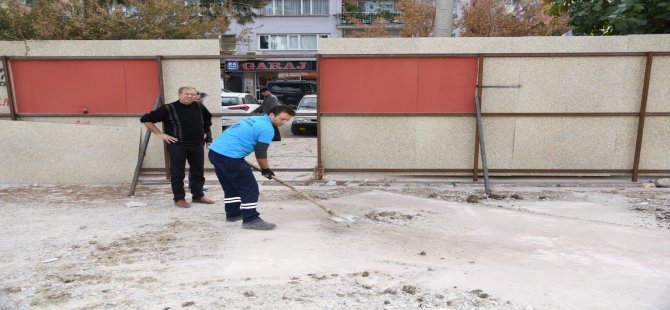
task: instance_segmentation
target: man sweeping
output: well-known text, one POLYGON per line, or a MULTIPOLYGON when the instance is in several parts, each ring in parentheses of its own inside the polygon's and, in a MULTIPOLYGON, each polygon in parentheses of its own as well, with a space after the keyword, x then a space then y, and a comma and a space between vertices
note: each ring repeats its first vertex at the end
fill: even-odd
POLYGON ((263 176, 271 180, 274 175, 273 171, 269 168, 267 157, 268 148, 274 137, 273 125, 279 127, 289 122, 296 112, 289 107, 281 104, 272 108, 267 115, 246 117, 223 132, 212 144, 208 155, 211 163, 214 165, 216 174, 221 184, 225 194, 225 204, 226 218, 227 222, 243 221, 242 228, 248 229, 267 230, 275 228, 275 224, 267 222, 260 218, 260 214, 256 209, 259 196, 259 187, 253 175, 250 165, 245 161, 245 157, 253 151, 263 176))

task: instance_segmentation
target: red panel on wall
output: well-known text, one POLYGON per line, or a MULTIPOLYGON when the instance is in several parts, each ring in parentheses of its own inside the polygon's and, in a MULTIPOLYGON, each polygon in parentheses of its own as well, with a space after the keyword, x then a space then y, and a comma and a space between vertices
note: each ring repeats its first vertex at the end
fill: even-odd
POLYGON ((319 97, 320 112, 327 113, 454 113, 474 112, 474 99, 477 76, 477 58, 454 58, 438 57, 422 58, 400 57, 358 58, 321 58, 319 63, 320 81, 319 97))
POLYGON ((159 87, 157 62, 153 60, 11 60, 11 68, 18 113, 71 114, 82 113, 85 109, 90 114, 104 114, 108 113, 123 114, 145 113, 150 110, 156 97, 160 94, 159 87))

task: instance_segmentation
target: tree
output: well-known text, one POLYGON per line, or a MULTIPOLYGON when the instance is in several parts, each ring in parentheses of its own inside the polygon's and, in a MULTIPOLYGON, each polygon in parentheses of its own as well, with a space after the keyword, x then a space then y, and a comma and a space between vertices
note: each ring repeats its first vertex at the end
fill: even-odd
POLYGON ((473 0, 464 8, 462 17, 456 23, 461 30, 461 35, 465 37, 488 37, 511 36, 521 36, 521 22, 515 18, 513 14, 510 13, 502 2, 497 0, 473 0))
POLYGON ((543 2, 539 1, 530 1, 526 0, 518 4, 515 9, 514 12, 515 17, 522 22, 521 26, 526 34, 526 35, 549 36, 561 35, 569 31, 573 28, 570 24, 570 18, 567 13, 555 14, 552 13, 553 4, 548 1, 543 2))
POLYGON ((377 17, 369 26, 364 24, 361 20, 350 18, 350 23, 365 28, 362 30, 357 30, 353 31, 353 36, 359 38, 370 38, 385 37, 389 37, 389 33, 385 26, 389 23, 385 18, 381 17, 377 17))
POLYGON ((401 0, 396 3, 396 5, 401 14, 398 20, 403 24, 399 35, 409 37, 427 37, 431 35, 434 30, 435 24, 435 6, 433 1, 428 2, 419 0, 401 0))
POLYGON ((64 1, 35 0, 28 8, 16 0, 12 0, 6 7, 0 7, 0 39, 8 40, 51 39, 80 39, 84 40, 97 39, 102 40, 125 39, 180 39, 217 38, 228 29, 229 24, 234 20, 242 24, 254 19, 256 13, 250 14, 250 5, 264 5, 268 0, 260 0, 243 2, 237 1, 193 1, 185 2, 181 0, 74 0, 64 1))
POLYGON ((560 35, 571 29, 568 25, 569 20, 565 14, 553 16, 548 12, 551 8, 550 4, 537 1, 525 0, 515 6, 506 6, 501 0, 473 0, 464 8, 462 17, 456 21, 456 25, 460 28, 462 36, 471 37, 494 37, 540 35, 560 35))
POLYGON ((26 6, 21 4, 19 0, 11 0, 4 4, 7 6, 0 6, 0 39, 9 40, 21 40, 24 38, 31 37, 33 33, 31 26, 32 21, 27 18, 15 18, 18 16, 25 16, 28 9, 26 6))
POLYGON ((666 0, 554 0, 551 13, 555 15, 567 12, 572 19, 571 23, 574 27, 574 33, 580 35, 613 35, 670 33, 670 2, 666 0))
POLYGON ((350 32, 352 37, 363 38, 388 37, 390 32, 386 29, 386 25, 390 22, 385 17, 380 14, 375 14, 371 16, 363 13, 360 8, 356 5, 344 2, 343 5, 343 9, 346 14, 345 16, 347 24, 351 24, 363 29, 364 30, 353 30, 350 32))
MULTIPOLYGON (((236 20, 240 24, 244 25, 253 22, 254 19, 258 17, 258 14, 256 14, 256 9, 262 8, 268 4, 269 0, 255 0, 235 1, 231 0, 229 1, 223 1, 225 6, 232 12, 232 18, 236 20)), ((217 0, 205 0, 202 2, 221 2, 220 0, 216 1, 217 0)))

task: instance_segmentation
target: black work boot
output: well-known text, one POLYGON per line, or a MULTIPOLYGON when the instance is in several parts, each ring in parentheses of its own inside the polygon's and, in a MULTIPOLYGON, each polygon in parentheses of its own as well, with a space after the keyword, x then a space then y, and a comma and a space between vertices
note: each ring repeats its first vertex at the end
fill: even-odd
POLYGON ((242 223, 242 228, 246 229, 267 230, 271 230, 275 228, 276 226, 275 224, 271 223, 265 221, 260 218, 257 218, 251 221, 242 223))
POLYGON ((227 215, 226 220, 228 222, 235 222, 243 219, 243 216, 242 215, 238 215, 236 216, 228 217, 227 215))

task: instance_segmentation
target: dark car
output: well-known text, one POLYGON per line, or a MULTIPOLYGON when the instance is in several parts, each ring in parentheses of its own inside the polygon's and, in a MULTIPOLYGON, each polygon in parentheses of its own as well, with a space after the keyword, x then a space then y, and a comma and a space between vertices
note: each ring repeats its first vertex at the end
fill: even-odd
POLYGON ((295 109, 298 105, 299 101, 307 94, 315 94, 317 90, 315 82, 302 80, 273 80, 268 82, 266 87, 284 104, 290 106, 295 109))

